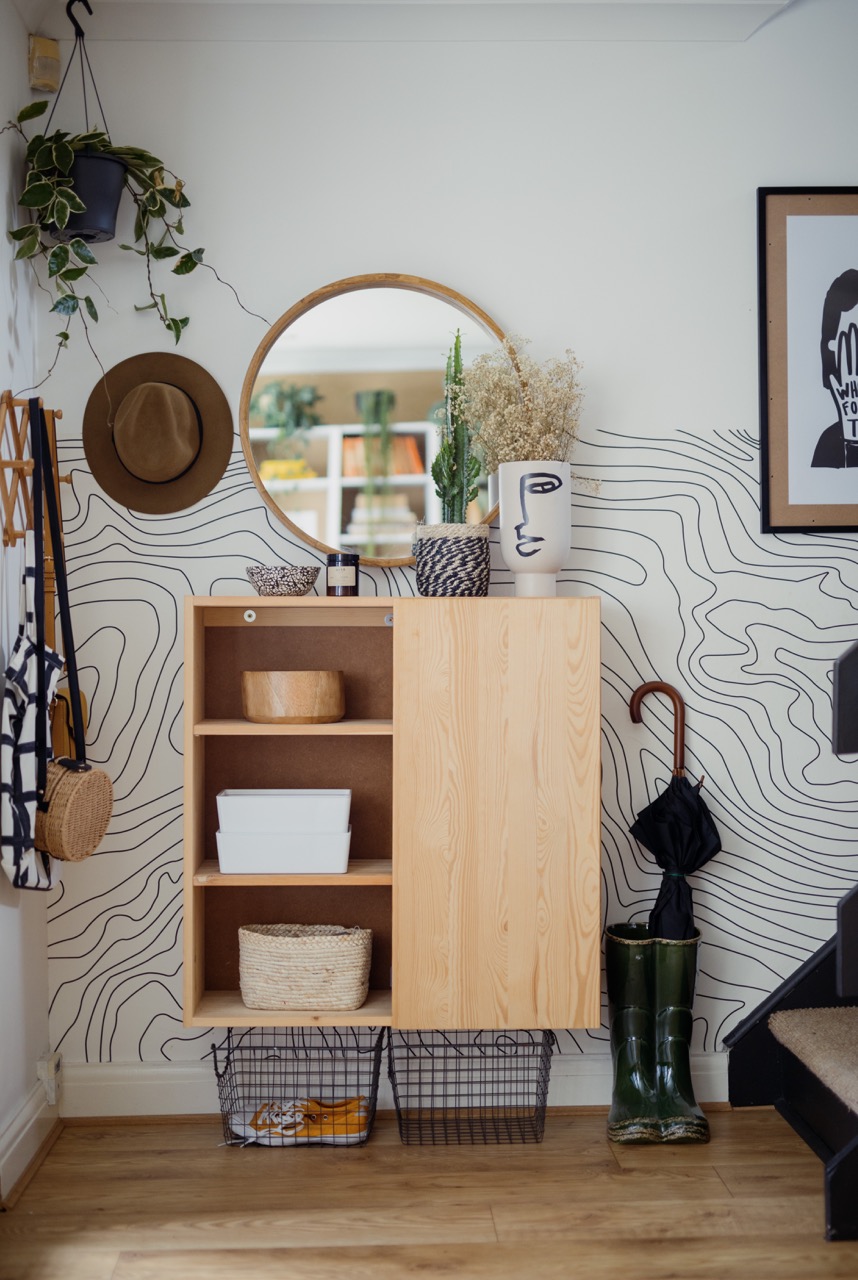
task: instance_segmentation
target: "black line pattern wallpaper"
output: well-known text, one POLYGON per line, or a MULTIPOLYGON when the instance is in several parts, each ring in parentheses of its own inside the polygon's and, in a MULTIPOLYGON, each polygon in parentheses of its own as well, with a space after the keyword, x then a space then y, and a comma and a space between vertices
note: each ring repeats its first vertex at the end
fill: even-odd
MULTIPOLYGON (((760 535, 759 530, 759 440, 727 429, 708 438, 680 429, 655 440, 616 431, 596 431, 578 445, 574 469, 599 483, 573 496, 570 552, 558 591, 602 597, 603 869, 605 922, 645 919, 656 896, 660 873, 627 830, 636 815, 670 779, 673 740, 672 709, 658 694, 645 699, 641 725, 631 723, 627 700, 637 684, 659 678, 677 686, 687 703, 686 765, 693 780, 705 775, 704 795, 721 833, 723 851, 691 880, 702 943, 695 1013, 695 1049, 715 1050, 728 1030, 833 933, 836 902, 858 876, 858 758, 837 759, 830 750, 832 661, 858 637, 858 547, 855 534, 760 535)), ((184 594, 252 594, 243 570, 247 563, 317 563, 321 558, 288 535, 265 508, 246 471, 237 438, 226 476, 209 498, 188 512, 154 518, 118 509, 92 482, 78 438, 60 444, 60 468, 74 475, 74 497, 64 494, 67 553, 81 680, 91 705, 90 756, 112 775, 117 799, 109 835, 93 858, 69 870, 49 906, 52 1041, 71 1062, 198 1061, 208 1053, 213 1034, 181 1025, 182 693, 182 611, 184 594)), ((365 572, 361 594, 414 594, 412 570, 365 572)), ((563 1053, 608 1052, 605 1029, 561 1034, 563 1053)), ((511 591, 511 578, 501 561, 494 531, 492 591, 511 591)))

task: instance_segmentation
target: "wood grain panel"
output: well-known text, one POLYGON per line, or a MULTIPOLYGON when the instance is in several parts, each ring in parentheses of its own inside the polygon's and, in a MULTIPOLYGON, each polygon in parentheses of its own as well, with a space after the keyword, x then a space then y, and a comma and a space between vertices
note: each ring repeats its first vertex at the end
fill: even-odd
POLYGON ((822 1242, 784 1249, 776 1232, 740 1238, 731 1246, 726 1239, 713 1251, 711 1239, 685 1238, 666 1263, 662 1241, 633 1241, 618 1223, 616 1236, 609 1250, 601 1239, 581 1234, 575 1239, 544 1242, 537 1237, 522 1243, 394 1246, 390 1247, 358 1246, 349 1249, 347 1260, 337 1258, 330 1246, 293 1249, 258 1249, 252 1256, 233 1254, 226 1250, 122 1252, 112 1280, 231 1280, 331 1280, 347 1265, 349 1280, 402 1280, 406 1277, 419 1277, 423 1280, 448 1280, 452 1276, 480 1280, 523 1280, 534 1276, 542 1280, 569 1280, 573 1276, 586 1276, 590 1280, 613 1280, 626 1275, 639 1280, 668 1280, 669 1276, 690 1280, 714 1280, 751 1275, 761 1280, 854 1280, 855 1253, 844 1254, 845 1245, 829 1247, 822 1242))
POLYGON ((375 990, 371 989, 364 1004, 357 1010, 340 1011, 322 1010, 267 1010, 249 1009, 244 1005, 239 991, 224 991, 210 990, 205 992, 190 1024, 205 1027, 252 1027, 318 1026, 377 1027, 389 1025, 391 1020, 390 990, 375 990))
POLYGON ((184 661, 185 665, 184 753, 183 882, 183 1009, 191 1012, 196 1006, 203 991, 204 977, 204 923, 201 890, 193 884, 193 875, 205 858, 205 839, 203 821, 205 742, 195 738, 195 726, 203 714, 205 698, 204 679, 204 634, 201 611, 188 599, 185 609, 184 661))
POLYGON ((469 1028, 599 1026, 599 608, 597 599, 494 599, 398 601, 394 608, 394 1025, 406 1027, 469 1028))
POLYGON ((390 601, 385 596, 367 600, 356 597, 300 597, 296 598, 243 596, 239 597, 217 597, 217 604, 212 606, 212 597, 194 597, 193 602, 204 610, 203 615, 205 627, 259 627, 309 626, 382 627, 386 625, 385 618, 390 612, 390 601), (245 615, 250 611, 256 615, 249 623, 245 615))
POLYGON ((390 736, 392 731, 392 720, 345 720, 337 722, 314 724, 286 724, 260 723, 241 720, 203 720, 194 727, 194 735, 200 737, 211 736, 242 737, 312 736, 341 737, 390 736))
POLYGON ((388 859, 366 859, 352 860, 345 873, 320 874, 316 873, 288 874, 275 874, 221 873, 217 860, 211 859, 202 863, 194 876, 194 884, 204 886, 228 888, 243 885, 251 886, 261 884, 285 887, 304 885, 330 886, 335 885, 390 885, 392 881, 392 861, 388 859))

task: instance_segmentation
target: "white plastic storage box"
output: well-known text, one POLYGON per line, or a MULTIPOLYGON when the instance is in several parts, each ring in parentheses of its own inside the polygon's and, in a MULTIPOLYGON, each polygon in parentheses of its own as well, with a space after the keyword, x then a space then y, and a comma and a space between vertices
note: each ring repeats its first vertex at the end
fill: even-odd
POLYGON ((344 832, 308 831, 274 832, 236 832, 220 831, 216 833, 219 868, 223 874, 344 874, 348 867, 351 827, 344 832))
POLYGON ((268 832, 273 833, 308 832, 331 832, 346 833, 348 829, 351 797, 350 789, 319 789, 313 790, 285 789, 227 789, 216 794, 220 832, 225 833, 268 832))

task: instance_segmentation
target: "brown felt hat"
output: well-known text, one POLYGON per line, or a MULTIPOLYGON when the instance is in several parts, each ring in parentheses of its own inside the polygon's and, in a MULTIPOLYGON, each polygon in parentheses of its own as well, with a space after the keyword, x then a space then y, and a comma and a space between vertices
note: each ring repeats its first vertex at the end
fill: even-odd
POLYGON ((233 419, 226 397, 212 376, 194 361, 174 354, 154 352, 128 358, 110 369, 91 392, 83 417, 83 445, 92 474, 105 493, 124 506, 148 514, 163 514, 183 510, 201 500, 215 487, 225 471, 233 446, 233 419))

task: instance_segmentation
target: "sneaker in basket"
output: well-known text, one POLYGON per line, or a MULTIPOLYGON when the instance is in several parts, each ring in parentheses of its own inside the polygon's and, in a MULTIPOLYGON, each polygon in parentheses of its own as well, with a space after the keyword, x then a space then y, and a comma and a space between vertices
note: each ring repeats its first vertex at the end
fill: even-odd
POLYGON ((230 1129, 247 1143, 275 1145, 329 1144, 343 1145, 360 1143, 367 1137, 369 1118, 365 1097, 361 1096, 328 1103, 312 1099, 299 1099, 288 1103, 268 1102, 261 1105, 255 1112, 245 1111, 235 1113, 230 1119, 230 1129))

